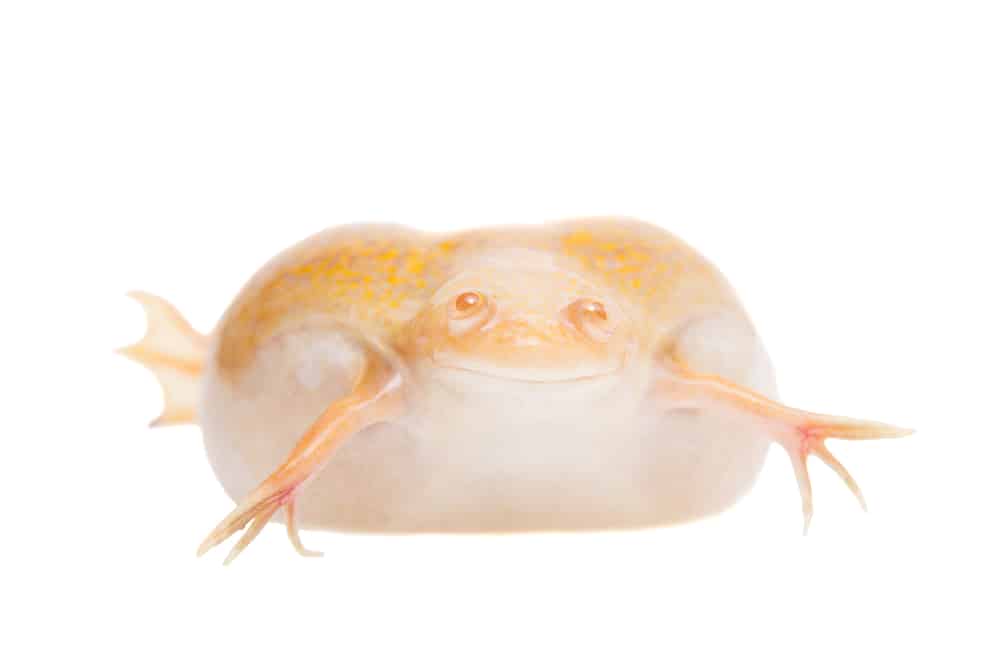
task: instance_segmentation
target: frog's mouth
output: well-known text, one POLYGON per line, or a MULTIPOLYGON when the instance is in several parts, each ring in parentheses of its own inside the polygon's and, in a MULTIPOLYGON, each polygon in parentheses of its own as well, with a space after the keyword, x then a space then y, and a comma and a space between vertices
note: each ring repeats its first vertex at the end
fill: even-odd
POLYGON ((533 384, 568 384, 579 383, 601 379, 615 374, 615 370, 585 375, 577 374, 572 375, 548 371, 522 370, 487 371, 460 366, 441 364, 436 364, 437 368, 445 371, 486 378, 493 380, 533 384))
POLYGON ((500 381, 536 384, 566 384, 593 381, 620 373, 624 366, 624 359, 584 360, 571 363, 542 363, 527 365, 502 365, 481 359, 461 357, 438 352, 432 355, 432 360, 435 367, 442 371, 500 381))

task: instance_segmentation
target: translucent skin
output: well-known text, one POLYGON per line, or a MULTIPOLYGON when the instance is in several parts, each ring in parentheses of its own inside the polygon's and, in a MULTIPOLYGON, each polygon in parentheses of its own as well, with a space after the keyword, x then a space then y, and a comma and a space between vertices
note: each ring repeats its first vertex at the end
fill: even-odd
POLYGON ((328 405, 349 393, 366 358, 376 354, 400 373, 403 407, 344 442, 302 490, 297 514, 305 526, 377 532, 569 530, 638 527, 688 520, 725 509, 751 487, 772 439, 767 431, 750 429, 730 416, 657 389, 672 363, 725 379, 765 397, 775 398, 773 370, 760 341, 728 283, 711 264, 670 234, 653 225, 625 219, 587 219, 541 225, 482 229, 450 235, 429 235, 397 226, 355 225, 327 230, 284 252, 257 273, 227 311, 211 339, 203 376, 199 419, 213 468, 228 493, 239 503, 275 469, 328 405), (484 298, 481 321, 468 328, 454 311, 456 299, 469 292, 484 298))

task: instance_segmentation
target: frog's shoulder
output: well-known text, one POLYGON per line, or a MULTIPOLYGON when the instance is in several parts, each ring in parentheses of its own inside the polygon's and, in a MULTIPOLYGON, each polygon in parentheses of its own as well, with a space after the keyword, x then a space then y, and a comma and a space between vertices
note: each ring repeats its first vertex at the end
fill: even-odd
POLYGON ((610 289, 637 308, 646 318, 666 324, 682 320, 693 312, 733 306, 737 301, 731 288, 719 271, 693 248, 663 228, 648 222, 630 218, 602 217, 562 221, 548 224, 552 247, 570 266, 610 289))
POLYGON ((236 371, 250 362, 259 346, 282 331, 311 324, 340 326, 361 337, 384 342, 419 311, 446 272, 455 244, 446 237, 424 233, 401 225, 374 223, 359 223, 329 228, 310 237, 279 254, 256 273, 241 291, 223 317, 217 330, 219 364, 225 370, 236 371))

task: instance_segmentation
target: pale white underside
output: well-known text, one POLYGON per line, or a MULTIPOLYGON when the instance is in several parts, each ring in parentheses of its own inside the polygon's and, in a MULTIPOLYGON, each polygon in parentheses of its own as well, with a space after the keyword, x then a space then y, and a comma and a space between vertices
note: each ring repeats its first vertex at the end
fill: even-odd
MULTIPOLYGON (((767 440, 707 409, 662 403, 649 398, 650 364, 634 359, 621 373, 579 382, 535 383, 503 380, 465 371, 418 367, 410 378, 408 413, 401 420, 372 427, 342 446, 302 495, 298 510, 304 527, 383 532, 438 531, 444 532, 613 529, 656 525, 693 519, 725 509, 750 488, 764 460, 767 440)), ((262 348, 252 368, 234 385, 221 380, 210 357, 199 412, 209 459, 226 492, 238 502, 280 464, 311 422, 336 398, 347 392, 358 367, 359 353, 349 341, 327 327, 281 335, 262 348)), ((775 396, 774 374, 766 354, 743 315, 729 314, 692 324, 677 343, 685 358, 700 371, 723 375, 765 394, 775 396)))

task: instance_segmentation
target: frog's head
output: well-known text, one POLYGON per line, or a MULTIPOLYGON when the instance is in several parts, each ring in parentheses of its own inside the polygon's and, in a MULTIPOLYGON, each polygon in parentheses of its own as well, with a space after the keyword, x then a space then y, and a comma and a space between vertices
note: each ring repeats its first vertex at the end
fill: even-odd
POLYGON ((601 290, 581 277, 555 268, 500 266, 463 272, 441 286, 418 318, 418 331, 424 358, 433 368, 462 372, 511 381, 536 382, 567 382, 602 377, 618 372, 627 364, 635 341, 634 328, 626 310, 607 290, 601 290))

